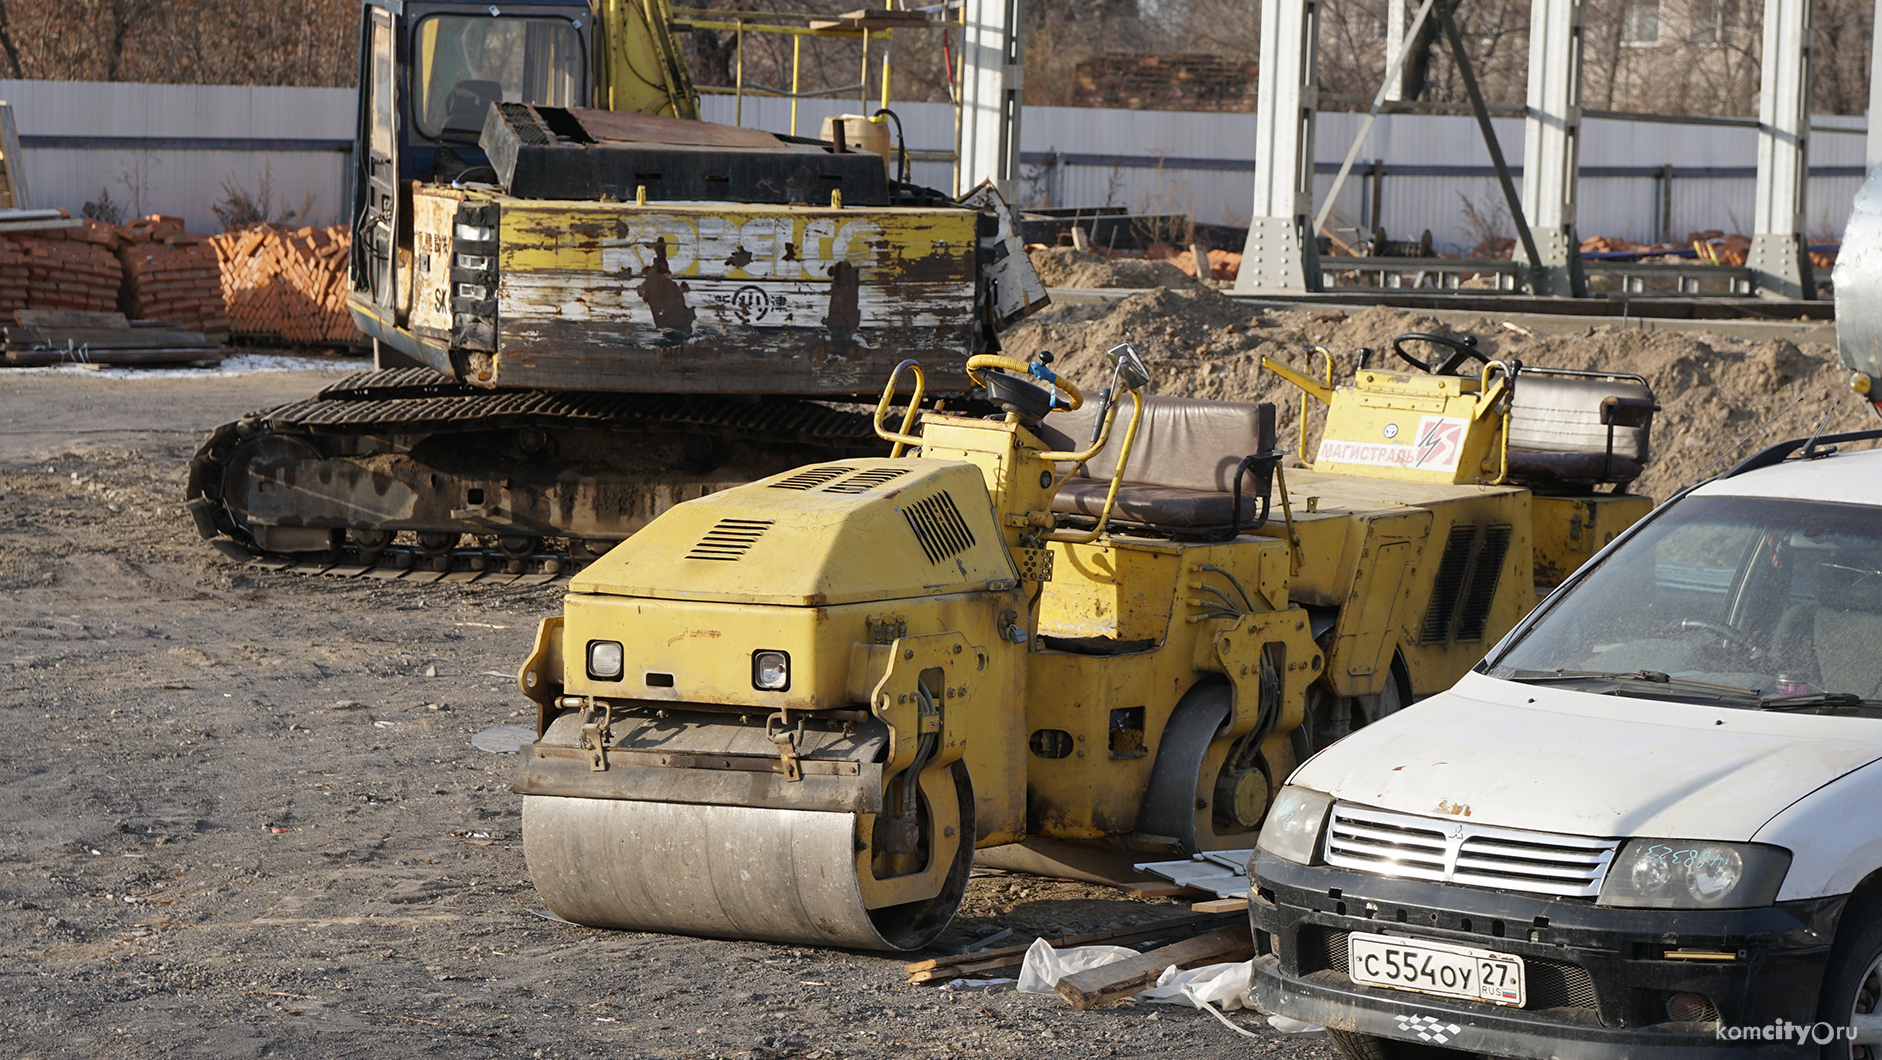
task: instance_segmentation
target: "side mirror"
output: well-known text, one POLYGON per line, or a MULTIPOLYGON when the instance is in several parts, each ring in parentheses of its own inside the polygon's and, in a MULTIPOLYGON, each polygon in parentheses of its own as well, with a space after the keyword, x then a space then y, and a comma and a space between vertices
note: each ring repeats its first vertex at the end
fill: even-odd
POLYGON ((1114 362, 1114 380, 1121 383, 1126 390, 1139 390, 1150 382, 1150 373, 1139 355, 1129 342, 1117 345, 1107 352, 1107 356, 1114 362))

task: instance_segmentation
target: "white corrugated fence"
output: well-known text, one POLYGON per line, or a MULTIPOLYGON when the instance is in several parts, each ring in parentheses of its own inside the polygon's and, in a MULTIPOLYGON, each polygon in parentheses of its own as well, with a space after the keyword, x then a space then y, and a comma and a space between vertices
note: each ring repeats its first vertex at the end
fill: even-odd
MULTIPOLYGON (((344 221, 356 95, 345 89, 0 81, 0 97, 14 105, 34 204, 78 210, 104 190, 131 215, 159 212, 183 216, 194 231, 216 230, 214 207, 236 189, 257 197, 266 177, 275 209, 313 204, 304 221, 321 225, 344 221)), ((1122 206, 1134 212, 1188 214, 1201 223, 1246 225, 1252 188, 1254 115, 1041 107, 1022 114, 1022 179, 1016 196, 1024 207, 1122 206)), ((1579 232, 1648 241, 1711 228, 1742 232, 1750 227, 1755 181, 1754 129, 1590 119, 1583 124, 1579 232)), ((1493 216, 1502 201, 1473 118, 1460 116, 1389 115, 1379 118, 1336 205, 1351 221, 1383 227, 1393 239, 1414 239, 1427 228, 1440 248, 1460 249, 1475 241, 1466 219, 1465 200, 1493 216)), ((1812 238, 1838 237, 1863 174, 1863 118, 1819 118, 1811 142, 1808 213, 1812 238)), ((945 103, 896 105, 911 150, 947 154, 954 148, 954 113, 945 103)), ((791 105, 785 99, 708 96, 706 118, 788 132, 791 105)), ((1362 115, 1322 113, 1316 136, 1317 188, 1324 195, 1362 115)), ((800 102, 798 134, 816 136, 822 116, 867 110, 852 98, 800 102)), ((950 162, 917 161, 911 174, 917 182, 946 189, 954 183, 950 162)), ((1506 118, 1494 121, 1506 158, 1521 159, 1522 122, 1506 118)))

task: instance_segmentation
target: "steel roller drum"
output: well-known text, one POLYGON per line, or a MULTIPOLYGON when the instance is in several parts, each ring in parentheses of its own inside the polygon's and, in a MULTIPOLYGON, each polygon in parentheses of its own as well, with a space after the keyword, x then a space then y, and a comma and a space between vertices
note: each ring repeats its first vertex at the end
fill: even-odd
MULTIPOLYGON (((1833 273, 1837 334, 1841 362, 1845 367, 1882 384, 1882 168, 1872 172, 1856 196, 1833 273)), ((1870 397, 1882 397, 1880 389, 1870 397)))
POLYGON ((865 908, 855 873, 857 817, 848 813, 535 795, 524 796, 524 853, 534 883, 552 911, 568 921, 598 927, 876 950, 908 950, 924 946, 946 928, 961 897, 971 864, 971 843, 961 843, 942 892, 931 900, 871 911, 865 908))

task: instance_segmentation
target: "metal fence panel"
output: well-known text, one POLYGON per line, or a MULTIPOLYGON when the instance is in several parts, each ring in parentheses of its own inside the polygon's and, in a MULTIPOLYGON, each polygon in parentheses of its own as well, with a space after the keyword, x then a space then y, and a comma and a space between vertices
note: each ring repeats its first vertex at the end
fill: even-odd
MULTIPOLYGON (((34 204, 78 210, 105 190, 131 214, 161 212, 183 216, 196 231, 217 228, 213 207, 235 188, 256 195, 267 178, 274 208, 298 208, 312 196, 308 221, 325 224, 345 219, 356 95, 347 89, 0 81, 0 96, 15 105, 34 204)), ((1019 206, 1122 207, 1135 212, 1187 214, 1201 223, 1246 225, 1252 196, 1254 119, 1250 114, 1034 107, 1021 115, 1022 174, 1014 195, 1019 206)), ((1754 193, 1755 133, 1752 129, 1590 119, 1583 124, 1579 232, 1647 241, 1709 228, 1742 231, 1749 227, 1754 193), (1657 172, 1666 164, 1675 167, 1670 186, 1657 172)), ((1512 235, 1474 118, 1451 115, 1389 115, 1378 118, 1335 205, 1351 221, 1383 226, 1390 238, 1414 240, 1427 228, 1440 249, 1465 250, 1482 234, 1468 222, 1467 203, 1512 235), (1369 169, 1376 160, 1387 168, 1377 187, 1369 169)), ((1813 239, 1839 235, 1861 176, 1864 119, 1820 116, 1812 136, 1808 215, 1813 239)), ((945 189, 953 185, 954 113, 946 103, 896 103, 908 149, 923 154, 910 173, 917 183, 945 189)), ((702 103, 706 119, 786 132, 790 123, 789 99, 708 95, 702 103)), ((1316 194, 1324 197, 1363 114, 1322 113, 1316 135, 1316 194)), ((797 132, 815 137, 825 116, 873 111, 856 98, 800 100, 797 132)), ((1522 121, 1502 117, 1493 121, 1506 158, 1521 159, 1522 121)))

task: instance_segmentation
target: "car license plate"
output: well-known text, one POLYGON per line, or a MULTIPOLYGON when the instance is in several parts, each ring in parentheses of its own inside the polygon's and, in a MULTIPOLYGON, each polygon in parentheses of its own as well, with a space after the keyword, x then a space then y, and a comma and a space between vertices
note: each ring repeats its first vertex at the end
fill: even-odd
POLYGON ((1521 1007, 1527 1001, 1523 960, 1520 956, 1432 942, 1352 932, 1348 940, 1348 971, 1353 982, 1521 1007))

